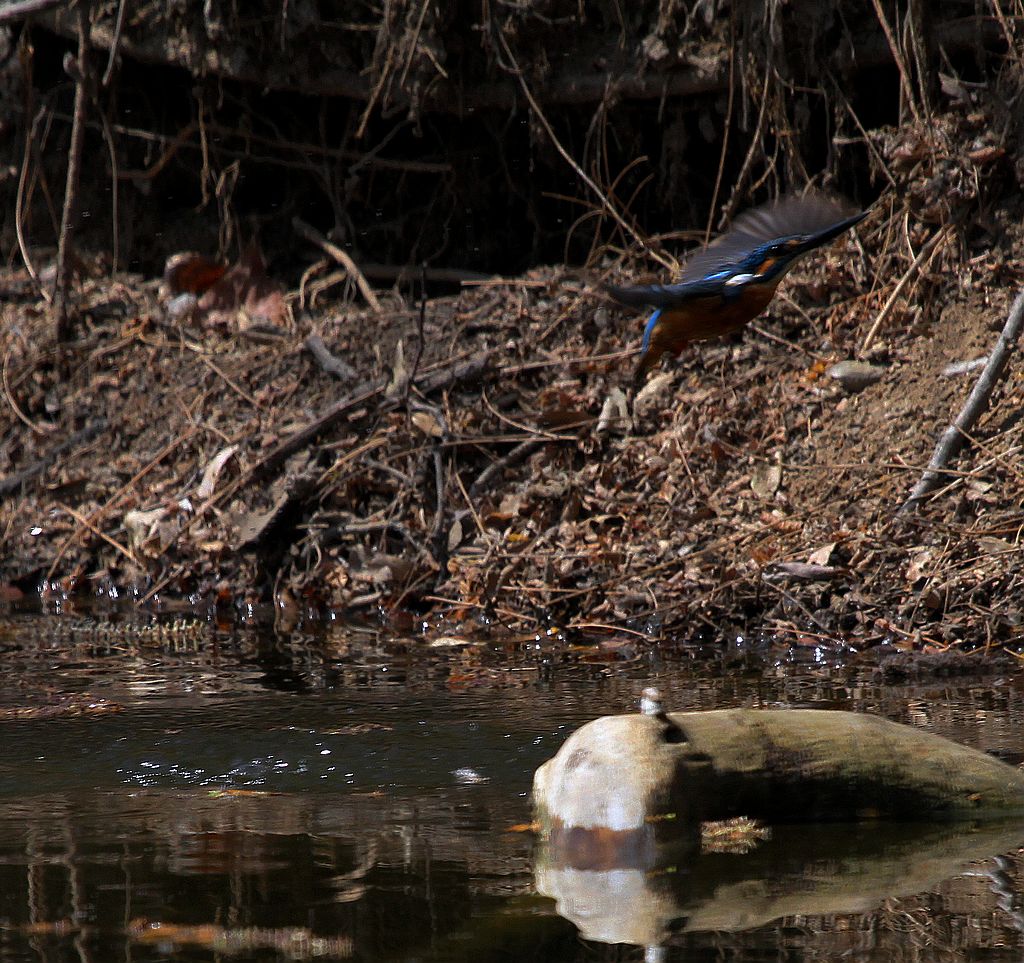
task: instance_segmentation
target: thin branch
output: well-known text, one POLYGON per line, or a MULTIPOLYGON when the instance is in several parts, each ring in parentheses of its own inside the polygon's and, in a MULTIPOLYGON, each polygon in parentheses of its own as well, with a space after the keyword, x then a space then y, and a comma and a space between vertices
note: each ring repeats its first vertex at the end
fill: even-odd
POLYGON ((355 282, 367 303, 375 313, 382 314, 384 310, 363 273, 350 255, 341 248, 331 242, 312 227, 296 216, 292 222, 293 229, 304 239, 316 245, 340 264, 349 274, 355 282))
POLYGON ((900 76, 902 90, 908 107, 913 115, 915 122, 920 123, 921 119, 916 106, 908 69, 890 25, 883 9, 881 0, 872 0, 878 20, 882 28, 900 76))
POLYGON ((324 371, 342 381, 352 381, 358 376, 356 370, 350 365, 340 359, 329 350, 321 337, 316 334, 311 334, 305 339, 304 346, 313 355, 317 362, 324 371))
POLYGON ((9 406, 19 420, 35 433, 39 435, 46 435, 56 430, 55 426, 35 423, 22 411, 13 394, 8 374, 10 357, 13 349, 9 348, 4 355, 0 371, 0 380, 2 384, 3 392, 9 406))
POLYGON ((1019 69, 1024 69, 1024 59, 1018 46, 1015 42, 1015 37, 1014 30, 1002 8, 1000 0, 991 0, 992 6, 1005 38, 1006 44, 1008 49, 1012 54, 1017 63, 1019 69))
POLYGON ((108 61, 101 82, 104 88, 109 87, 114 69, 116 64, 127 4, 127 0, 119 0, 118 9, 112 37, 110 41, 108 61))
POLYGON ((725 228, 734 216, 745 191, 746 183, 756 155, 764 156, 764 132, 772 71, 766 67, 764 77, 756 126, 739 173, 735 178, 729 199, 718 224, 720 230, 725 228))
POLYGON ((32 478, 44 472, 52 464, 62 457, 76 451, 79 446, 87 443, 107 428, 107 420, 101 418, 92 422, 82 429, 68 437, 61 443, 55 446, 26 469, 0 479, 0 497, 11 495, 32 478))
MULTIPOLYGON (((730 13, 728 92, 726 114, 718 165, 708 213, 708 218, 704 234, 704 245, 710 241, 718 198, 724 172, 732 126, 735 94, 735 79, 737 52, 737 44, 735 34, 736 13, 734 7, 730 13)), ((770 70, 766 67, 766 85, 770 70)))
MULTIPOLYGON (((33 122, 26 138, 16 197, 15 218, 15 228, 17 240, 23 263, 36 289, 48 304, 52 299, 52 294, 40 283, 40 279, 31 257, 25 232, 25 213, 29 205, 28 191, 29 171, 33 155, 33 145, 36 141, 37 128, 44 115, 44 108, 41 108, 33 122)), ((30 84, 26 86, 29 92, 33 89, 30 84)))
MULTIPOLYGON (((182 434, 174 438, 100 506, 89 515, 89 523, 97 523, 118 506, 134 489, 135 485, 159 464, 168 454, 181 448, 198 430, 196 426, 191 426, 182 434)), ((65 554, 78 539, 85 529, 80 525, 64 541, 52 559, 46 578, 47 582, 53 578, 59 564, 65 554)), ((88 428, 94 434, 106 430, 107 424, 106 419, 101 419, 88 428)), ((77 438, 80 433, 69 440, 68 445, 77 445, 82 439, 77 438)), ((84 440, 91 440, 92 435, 87 435, 84 440)))
POLYGON ((417 324, 417 348, 410 375, 406 382, 405 391, 405 403, 408 410, 410 390, 418 374, 420 364, 422 360, 425 344, 425 323, 427 296, 426 289, 425 264, 421 273, 421 296, 417 324))
POLYGON ((894 306, 896 301, 910 280, 915 276, 922 265, 928 259, 941 240, 945 238, 954 226, 947 223, 941 227, 923 247, 895 287, 862 343, 859 354, 863 355, 872 345, 882 325, 894 306))
POLYGON ((636 242, 644 252, 670 270, 674 270, 674 265, 662 255, 650 247, 646 240, 638 232, 618 211, 607 196, 596 183, 571 156, 559 140, 537 101, 534 97, 512 52, 503 33, 499 30, 496 31, 507 58, 533 113, 545 131, 556 150, 596 196, 605 210, 626 234, 636 242))
POLYGON ((78 46, 77 61, 69 54, 65 55, 64 69, 76 79, 71 140, 69 149, 63 213, 58 245, 57 265, 54 295, 56 314, 55 337, 59 345, 70 339, 69 320, 69 291, 72 268, 72 244, 78 218, 79 185, 82 165, 88 96, 90 33, 89 13, 86 1, 82 0, 77 9, 78 29, 78 46))
POLYGON ((143 564, 131 550, 104 532, 95 525, 89 519, 73 508, 57 501, 55 508, 68 514, 82 527, 88 530, 95 536, 104 541, 140 568, 144 568, 143 564))
MULTIPOLYGON (((194 70, 199 75, 221 76, 258 85, 262 89, 302 92, 309 96, 342 97, 364 103, 374 95, 367 77, 349 69, 326 69, 311 75, 305 68, 307 61, 301 60, 272 65, 227 55, 214 45, 197 54, 194 48, 170 47, 164 38, 149 35, 133 36, 129 33, 120 37, 121 52, 144 63, 174 64, 194 70)), ((692 67, 672 71, 637 73, 634 59, 625 55, 613 59, 605 70, 590 72, 590 62, 573 61, 536 89, 538 95, 549 105, 587 105, 601 102, 607 97, 609 72, 613 79, 615 95, 622 100, 646 100, 685 99, 726 91, 728 77, 725 70, 706 71, 692 67)), ((517 84, 500 80, 463 89, 452 83, 440 83, 423 92, 417 104, 422 111, 462 115, 469 109, 505 111, 516 108, 517 84)), ((952 54, 1001 43, 1004 37, 993 17, 980 20, 973 15, 935 25, 934 43, 952 54)), ((855 56, 844 51, 838 53, 840 72, 869 72, 893 63, 892 49, 883 37, 868 39, 857 46, 855 56)), ((71 32, 63 18, 49 11, 59 0, 25 0, 15 8, 38 8, 47 27, 66 38, 71 32)), ((112 45, 114 32, 108 18, 94 27, 93 40, 106 49, 112 45)), ((389 102, 394 108, 410 105, 411 96, 400 89, 389 90, 389 102)), ((10 7, 5 7, 0 18, 15 19, 10 7)))
POLYGON ((479 475, 470 488, 468 494, 470 499, 475 499, 495 481, 506 469, 522 462, 541 449, 549 442, 545 439, 530 439, 519 444, 504 456, 491 464, 479 475))
POLYGON ((431 455, 434 467, 434 479, 436 498, 436 505, 433 523, 428 539, 432 556, 439 567, 439 577, 445 573, 449 556, 448 533, 445 528, 446 509, 445 504, 444 464, 441 446, 435 442, 431 455))
POLYGON ((1012 351, 1019 338, 1024 321, 1024 291, 1017 297, 991 354, 972 391, 956 419, 943 433, 927 468, 908 498, 900 508, 900 512, 908 511, 938 486, 948 466, 966 444, 968 436, 987 406, 993 391, 1005 372, 1012 351))
MULTIPOLYGON (((329 406, 325 411, 285 438, 270 450, 261 456, 236 479, 196 508, 195 513, 176 533, 175 538, 179 538, 207 515, 211 509, 275 468, 299 449, 313 442, 319 434, 339 422, 346 420, 349 414, 360 409, 365 403, 383 396, 387 386, 386 382, 379 382, 343 398, 329 406)), ((462 362, 424 375, 415 388, 423 394, 428 394, 481 376, 488 369, 491 351, 483 351, 462 362)), ((142 606, 169 584, 171 576, 166 576, 150 588, 136 604, 142 606)), ((398 402, 388 398, 379 404, 378 412, 392 411, 398 402)))

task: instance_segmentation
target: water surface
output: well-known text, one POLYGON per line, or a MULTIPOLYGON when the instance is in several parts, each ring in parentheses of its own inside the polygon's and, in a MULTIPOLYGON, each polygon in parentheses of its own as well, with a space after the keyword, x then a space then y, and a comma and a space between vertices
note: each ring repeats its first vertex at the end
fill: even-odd
POLYGON ((320 638, 231 631, 179 644, 114 644, 83 635, 56 635, 30 619, 3 636, 5 671, 0 687, 0 907, 0 961, 147 959, 576 960, 673 959, 1018 960, 1023 951, 1017 827, 784 827, 752 854, 705 854, 659 872, 604 879, 535 869, 528 794, 533 771, 577 725, 599 714, 632 710, 640 687, 655 682, 672 709, 805 705, 880 713, 1014 760, 1024 758, 1024 702, 1018 677, 983 676, 896 687, 815 665, 793 666, 769 653, 734 665, 696 667, 681 653, 640 642, 604 654, 536 644, 428 647, 423 640, 388 641, 363 628, 339 628, 320 638), (662 949, 600 941, 631 936, 642 945, 654 933, 662 949))

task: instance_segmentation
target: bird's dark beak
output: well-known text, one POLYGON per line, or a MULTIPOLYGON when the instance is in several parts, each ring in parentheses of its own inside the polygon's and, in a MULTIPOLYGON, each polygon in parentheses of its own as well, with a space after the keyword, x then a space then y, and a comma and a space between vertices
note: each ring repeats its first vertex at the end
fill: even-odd
POLYGON ((870 211, 866 210, 850 216, 816 233, 809 235, 794 246, 793 255, 797 256, 819 247, 831 241, 858 223, 866 217, 870 211))

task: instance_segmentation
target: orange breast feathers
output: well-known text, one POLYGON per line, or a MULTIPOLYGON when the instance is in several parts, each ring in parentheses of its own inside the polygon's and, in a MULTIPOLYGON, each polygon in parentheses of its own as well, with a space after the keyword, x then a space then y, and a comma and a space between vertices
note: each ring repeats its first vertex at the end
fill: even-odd
POLYGON ((693 299, 676 308, 665 308, 658 320, 652 339, 668 350, 681 351, 689 342, 705 340, 725 335, 739 329, 765 309, 772 299, 777 285, 777 281, 763 284, 750 283, 733 300, 718 295, 693 299))

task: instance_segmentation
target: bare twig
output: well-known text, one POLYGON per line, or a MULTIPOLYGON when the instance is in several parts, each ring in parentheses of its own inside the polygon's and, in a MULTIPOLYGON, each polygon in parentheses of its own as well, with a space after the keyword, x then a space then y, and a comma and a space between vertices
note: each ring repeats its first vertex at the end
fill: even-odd
POLYGON ((418 276, 422 280, 446 284, 476 285, 501 284, 512 284, 511 280, 497 278, 493 275, 459 268, 434 268, 412 265, 397 265, 373 263, 362 263, 361 267, 365 277, 394 282, 407 282, 418 276))
POLYGON ((111 257, 112 271, 116 272, 119 267, 120 254, 119 223, 119 168, 115 143, 108 120, 97 100, 94 100, 94 107, 98 116, 100 117, 104 140, 107 146, 111 168, 111 213, 112 235, 112 253, 111 257))
POLYGON ((950 224, 944 224, 922 248, 913 262, 901 278, 883 307, 860 347, 859 354, 863 355, 872 345, 881 327, 903 290, 939 244, 954 227, 950 224))
POLYGON ((426 291, 425 264, 421 273, 421 292, 420 305, 417 322, 417 348, 410 375, 406 383, 405 396, 405 403, 408 407, 409 395, 413 383, 418 374, 419 366, 422 360, 425 344, 425 323, 427 298, 426 291))
POLYGON ((267 405, 254 397, 231 378, 213 361, 201 350, 195 351, 201 362, 205 365, 226 383, 229 387, 249 404, 258 409, 265 409, 267 405))
POLYGON ((420 10, 416 26, 411 39, 408 44, 409 51, 403 71, 399 80, 399 87, 404 88, 406 84, 406 80, 410 69, 418 51, 419 41, 426 13, 429 7, 429 0, 423 0, 420 10))
MULTIPOLYGON (((257 460, 235 480, 196 508, 195 514, 180 528, 175 537, 179 538, 208 514, 211 509, 271 470, 334 424, 345 419, 368 402, 383 395, 387 387, 387 382, 381 382, 340 399, 331 405, 320 415, 284 439, 257 460)), ((463 362, 425 375, 416 386, 417 390, 425 394, 480 376, 489 365, 490 352, 484 351, 463 362)), ((136 603, 141 606, 170 583, 171 576, 167 576, 155 585, 136 603)), ((396 399, 384 399, 378 408, 379 412, 393 410, 397 404, 396 399)))
MULTIPOLYGON (((141 469, 137 472, 99 507, 90 514, 89 522, 95 524, 120 504, 137 483, 151 471, 171 452, 180 449, 198 430, 195 426, 191 426, 181 435, 175 437, 166 445, 141 469)), ((52 579, 63 556, 81 535, 84 530, 83 526, 79 526, 63 543, 52 560, 46 578, 52 579)), ((107 424, 106 419, 101 419, 88 429, 95 433, 106 430, 107 424)), ((68 440, 67 445, 76 445, 84 439, 78 437, 82 432, 68 440)), ((91 440, 90 435, 83 440, 91 440)))
POLYGON ((117 58, 127 4, 127 0, 119 0, 118 9, 112 38, 110 39, 108 61, 101 82, 104 88, 109 86, 117 58))
POLYGON ((54 426, 35 423, 22 411, 13 394, 8 373, 9 365, 12 349, 8 349, 3 358, 2 365, 0 365, 0 380, 2 384, 3 392, 9 406, 19 420, 35 433, 41 435, 46 435, 56 430, 54 426))
POLYGON ((461 363, 437 370, 427 375, 415 385, 418 392, 427 394, 478 378, 489 368, 491 353, 488 349, 470 357, 461 363))
POLYGON ((825 356, 810 350, 798 342, 790 341, 782 337, 777 335, 755 323, 750 322, 747 327, 761 337, 783 346, 792 351, 797 351, 816 361, 825 361, 825 356))
POLYGON ((63 511, 69 515, 82 527, 86 529, 122 554, 129 560, 141 568, 142 564, 132 551, 112 537, 108 535, 92 523, 89 519, 73 508, 65 504, 59 502, 54 506, 58 510, 63 511))
MULTIPOLYGON (((197 150, 201 149, 199 145, 191 143, 191 138, 199 129, 198 121, 193 120, 173 137, 163 135, 159 135, 118 124, 110 124, 110 129, 121 136, 141 139, 148 142, 166 145, 160 156, 145 169, 131 169, 117 172, 119 179, 138 182, 155 179, 170 162, 181 148, 188 147, 197 150)), ((58 119, 64 119, 61 115, 57 115, 58 119)))
POLYGON ((88 99, 90 32, 88 4, 83 0, 77 8, 78 30, 78 46, 77 61, 69 54, 65 56, 65 70, 75 77, 75 93, 71 140, 69 149, 63 213, 58 245, 57 266, 54 296, 56 311, 55 337, 58 345, 70 339, 68 294, 72 269, 72 242, 78 216, 78 197, 86 121, 86 110, 88 99))
POLYGON ((884 174, 893 190, 897 189, 897 183, 886 161, 882 156, 872 137, 867 132, 849 100, 845 96, 842 85, 834 76, 830 75, 832 93, 842 102, 845 109, 857 128, 861 136, 861 140, 875 159, 879 171, 884 174))
POLYGON ((494 481, 499 478, 503 471, 525 460, 548 443, 548 439, 530 439, 518 445, 504 456, 491 464, 480 474, 469 489, 469 499, 475 499, 494 481))
POLYGON ((292 220, 293 229, 303 238, 319 247, 344 267, 358 287, 364 298, 374 312, 381 315, 384 310, 363 273, 350 255, 341 248, 331 242, 312 227, 297 217, 292 220))
POLYGON ((913 508, 938 485, 948 466, 965 445, 968 435, 987 406, 992 393, 1004 373, 1012 350, 1019 338, 1024 321, 1024 291, 1015 300, 1005 324, 990 355, 987 363, 957 418, 943 433, 927 468, 900 510, 904 512, 913 508))
POLYGON ((1019 69, 1024 69, 1024 57, 1015 41, 1014 30, 1001 6, 1000 0, 991 0, 992 6, 1003 33, 1008 48, 1016 60, 1019 69))
POLYGON ((605 210, 624 232, 626 236, 632 238, 644 252, 670 270, 674 269, 673 264, 658 252, 652 249, 647 242, 639 233, 619 212, 607 196, 596 183, 582 168, 568 152, 559 140, 528 85, 503 33, 499 28, 496 32, 513 73, 516 78, 531 109, 557 151, 598 199, 605 210))
MULTIPOLYGON (((584 105, 602 102, 608 95, 609 72, 613 78, 613 93, 621 100, 663 101, 667 98, 684 100, 726 90, 727 71, 688 66, 665 73, 661 71, 637 71, 633 56, 624 54, 599 71, 591 69, 591 58, 572 59, 539 87, 537 92, 548 105, 584 105)), ((518 106, 518 84, 502 79, 463 88, 452 82, 437 82, 420 93, 418 104, 422 111, 462 115, 467 109, 508 111, 518 106)), ((291 90, 296 89, 295 63, 268 64, 255 58, 228 58, 214 46, 204 54, 197 65, 202 72, 258 85, 260 89, 291 90)), ((1003 36, 995 19, 970 16, 935 25, 934 43, 951 55, 1000 42, 1003 36)), ((381 93, 366 75, 351 69, 328 68, 302 78, 302 91, 309 96, 341 97, 364 103, 381 93)), ((193 66, 196 50, 186 47, 168 49, 165 38, 153 31, 129 32, 121 37, 120 48, 125 54, 143 62, 173 63, 183 67, 193 66)), ((892 50, 884 37, 870 37, 857 44, 855 55, 844 52, 839 56, 841 68, 864 73, 892 63, 892 50)), ((98 46, 110 47, 114 31, 108 20, 97 24, 92 34, 98 46)), ((395 83, 388 92, 390 107, 406 107, 414 97, 395 83)), ((18 9, 52 10, 59 0, 24 0, 11 6, 18 9)), ((44 23, 59 34, 69 36, 69 30, 63 18, 44 11, 44 23)), ((10 7, 4 7, 1 17, 15 19, 10 7)))
POLYGON ((904 40, 913 59, 920 102, 926 123, 931 123, 933 103, 937 85, 934 81, 937 75, 936 60, 932 38, 932 26, 934 17, 929 15, 930 11, 926 11, 926 0, 908 0, 904 25, 904 40))
MULTIPOLYGON (((53 295, 41 285, 38 273, 32 260, 24 230, 24 216, 29 203, 27 186, 29 178, 29 170, 38 126, 43 117, 42 107, 27 132, 17 191, 15 213, 15 226, 17 241, 24 265, 35 287, 49 304, 53 295)), ((31 97, 31 83, 26 85, 31 97)))
POLYGON ((445 505, 444 465, 441 446, 436 441, 431 454, 434 467, 434 477, 436 497, 436 505, 433 523, 429 537, 429 542, 431 553, 438 566, 441 574, 445 572, 449 554, 448 535, 445 525, 446 510, 445 505))
MULTIPOLYGON (((726 114, 719 160, 704 235, 704 244, 708 243, 710 239, 727 156, 733 117, 735 93, 735 77, 738 46, 735 35, 735 9, 731 9, 730 17, 728 92, 726 114)), ((770 69, 766 66, 766 83, 770 69)))
POLYGON ((424 551, 423 547, 406 527, 392 520, 379 521, 345 522, 333 525, 323 531, 319 536, 321 544, 325 545, 336 542, 349 535, 382 533, 400 538, 411 547, 419 552, 424 551))
MULTIPOLYGON (((769 86, 772 75, 771 69, 765 68, 757 122, 739 173, 735 178, 729 199, 718 225, 721 230, 729 223, 736 212, 745 190, 747 180, 755 158, 759 152, 763 157, 764 145, 763 136, 769 98, 769 86)), ((706 236, 710 237, 710 230, 706 236)))
POLYGON ((921 119, 916 106, 908 68, 884 11, 880 0, 872 0, 878 20, 883 30, 893 58, 899 72, 901 83, 901 87, 906 103, 914 118, 915 122, 920 123, 921 119))
POLYGON ((329 351, 321 337, 316 334, 311 334, 306 339, 304 343, 305 348, 313 355, 320 366, 325 372, 343 381, 352 381, 358 376, 354 368, 329 351))

